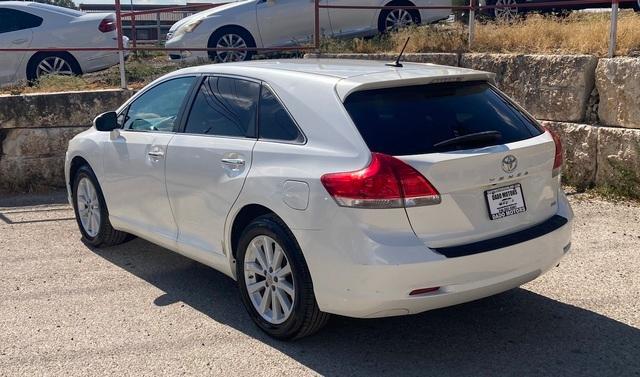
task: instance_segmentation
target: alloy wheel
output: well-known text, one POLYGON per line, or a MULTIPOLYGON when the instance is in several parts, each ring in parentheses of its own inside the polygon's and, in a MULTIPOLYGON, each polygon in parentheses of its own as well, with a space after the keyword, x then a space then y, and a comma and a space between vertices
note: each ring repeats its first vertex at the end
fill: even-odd
MULTIPOLYGON (((239 35, 235 34, 225 34, 217 41, 216 48, 220 49, 229 48, 238 49, 247 48, 247 44, 245 40, 239 35)), ((232 62, 243 61, 246 59, 248 51, 244 50, 235 50, 229 51, 219 50, 216 54, 215 62, 232 62)))
POLYGON ((412 25, 415 22, 410 12, 405 9, 395 9, 390 11, 385 20, 385 31, 393 31, 405 27, 412 25))
POLYGON ((43 59, 38 65, 36 71, 36 77, 40 78, 46 75, 72 75, 73 71, 70 64, 64 59, 60 57, 56 56, 51 56, 43 59))
POLYGON ((76 202, 81 223, 84 230, 90 237, 95 237, 98 235, 101 223, 101 210, 97 192, 93 184, 89 178, 84 177, 80 179, 77 187, 76 202))
POLYGON ((295 301, 295 284, 289 261, 281 246, 271 237, 261 235, 254 238, 249 244, 246 251, 244 261, 244 280, 250 300, 256 310, 264 320, 274 325, 283 323, 291 316, 295 301))
POLYGON ((497 6, 509 6, 511 7, 498 8, 494 8, 494 15, 496 20, 503 22, 512 22, 516 20, 518 15, 518 9, 516 0, 497 0, 495 4, 497 6))

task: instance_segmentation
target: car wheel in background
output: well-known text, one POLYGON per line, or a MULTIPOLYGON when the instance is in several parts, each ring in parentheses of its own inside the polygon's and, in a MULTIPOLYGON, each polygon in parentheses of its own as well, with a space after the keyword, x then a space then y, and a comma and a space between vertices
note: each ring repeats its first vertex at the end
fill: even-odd
POLYGON ((209 39, 208 48, 222 48, 245 49, 243 50, 221 51, 209 51, 209 56, 211 60, 217 63, 228 62, 246 61, 251 59, 255 52, 252 48, 256 48, 255 40, 248 31, 238 27, 225 27, 214 32, 209 39))
POLYGON ((47 75, 78 75, 82 73, 78 63, 73 56, 68 53, 62 52, 39 52, 32 57, 27 65, 27 79, 30 81, 35 81, 47 75))
POLYGON ((640 0, 637 0, 636 3, 633 4, 633 8, 636 12, 640 12, 640 0))
POLYGON ((330 315, 319 310, 315 297, 310 274, 304 257, 293 235, 286 225, 276 215, 264 215, 251 222, 243 232, 238 243, 236 266, 238 283, 242 300, 252 319, 266 333, 276 338, 283 339, 299 338, 310 335, 320 329, 327 321, 330 315))
POLYGON ((114 246, 123 243, 130 239, 130 235, 126 233, 115 230, 111 225, 105 201, 101 190, 93 171, 86 165, 79 168, 73 180, 72 193, 73 205, 76 218, 79 227, 84 241, 92 246, 98 247, 105 246, 114 246))
POLYGON ((508 6, 510 7, 498 8, 493 8, 493 16, 496 21, 509 23, 513 22, 517 20, 519 16, 517 4, 517 0, 496 0, 494 5, 501 6, 508 6))
MULTIPOLYGON (((382 33, 393 31, 415 24, 421 24, 420 14, 417 10, 405 9, 393 9, 391 10, 383 10, 380 14, 378 24, 378 30, 382 33)), ((396 3, 398 2, 393 2, 386 5, 388 6, 398 5, 409 6, 413 6, 414 4, 407 2, 396 3)))

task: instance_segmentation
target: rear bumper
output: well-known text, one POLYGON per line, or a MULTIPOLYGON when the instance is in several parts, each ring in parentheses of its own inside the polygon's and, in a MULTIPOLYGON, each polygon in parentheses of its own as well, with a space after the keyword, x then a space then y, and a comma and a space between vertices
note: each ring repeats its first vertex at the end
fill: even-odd
POLYGON ((390 254, 371 237, 363 243, 359 241, 358 235, 354 235, 353 242, 339 246, 335 239, 322 232, 302 231, 295 232, 304 252, 312 275, 317 301, 322 311, 353 317, 379 317, 412 314, 482 298, 517 287, 536 278, 557 264, 569 250, 573 215, 565 196, 561 194, 557 215, 567 220, 564 224, 537 237, 505 247, 464 256, 449 258, 423 246, 419 247, 414 242, 407 242, 404 248, 394 247, 390 254), (367 263, 355 262, 346 256, 353 252, 352 247, 374 248, 377 256, 367 258, 367 263), (440 287, 437 291, 415 296, 409 295, 414 289, 440 287))

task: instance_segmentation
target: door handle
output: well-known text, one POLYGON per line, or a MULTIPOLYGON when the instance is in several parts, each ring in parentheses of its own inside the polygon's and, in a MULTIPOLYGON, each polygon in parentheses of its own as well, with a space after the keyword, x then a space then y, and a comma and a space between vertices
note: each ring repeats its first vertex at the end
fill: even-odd
POLYGON ((164 153, 162 151, 158 150, 153 150, 148 152, 148 155, 155 158, 160 158, 164 157, 164 153))
POLYGON ((245 165, 245 161, 241 159, 223 158, 221 161, 222 163, 226 165, 237 166, 243 166, 245 165))
POLYGON ((242 159, 232 158, 223 158, 221 161, 223 165, 229 169, 229 170, 234 172, 238 172, 242 170, 246 162, 242 159))
POLYGON ((16 39, 11 42, 14 44, 22 44, 28 41, 27 39, 23 38, 19 39, 16 39))

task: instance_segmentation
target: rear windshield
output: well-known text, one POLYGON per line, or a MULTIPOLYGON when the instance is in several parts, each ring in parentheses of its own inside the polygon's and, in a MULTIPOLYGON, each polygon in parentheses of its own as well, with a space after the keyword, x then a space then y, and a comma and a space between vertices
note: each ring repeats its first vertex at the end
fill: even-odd
POLYGON ((394 155, 424 154, 482 147, 492 145, 505 144, 530 138, 541 134, 542 130, 530 119, 509 102, 486 82, 458 82, 382 89, 356 92, 348 96, 345 102, 345 107, 371 151, 394 155))

